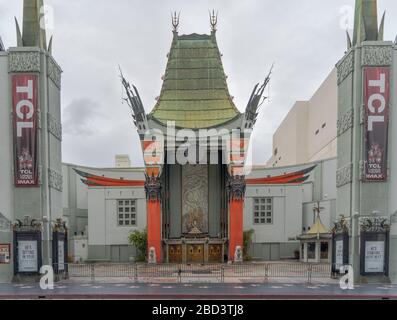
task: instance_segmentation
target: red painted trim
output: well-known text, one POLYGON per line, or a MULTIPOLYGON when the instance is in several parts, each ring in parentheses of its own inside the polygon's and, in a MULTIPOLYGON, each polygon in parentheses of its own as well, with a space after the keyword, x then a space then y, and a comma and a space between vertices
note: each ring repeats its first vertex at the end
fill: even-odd
POLYGON ((304 177, 303 175, 299 174, 300 175, 285 176, 281 176, 266 178, 248 179, 247 178, 246 183, 251 185, 266 184, 287 184, 291 182, 295 181, 304 177))
POLYGON ((147 217, 148 239, 148 248, 147 252, 149 253, 149 249, 154 246, 156 253, 156 259, 158 263, 162 263, 162 247, 161 224, 161 204, 160 200, 147 200, 147 217))
POLYGON ((229 257, 229 261, 234 261, 235 250, 237 246, 241 246, 243 249, 243 209, 244 199, 234 199, 229 201, 229 257))
POLYGON ((246 183, 249 185, 270 184, 298 184, 303 182, 307 180, 308 176, 308 174, 316 167, 314 166, 300 171, 281 175, 272 177, 260 178, 246 179, 246 183))
POLYGON ((109 181, 104 180, 106 179, 98 180, 93 178, 89 178, 86 180, 88 185, 95 186, 130 186, 143 187, 145 183, 143 180, 116 180, 112 179, 109 181))
POLYGON ((128 180, 120 179, 108 178, 103 176, 99 176, 80 171, 80 170, 75 169, 76 173, 80 175, 82 177, 86 179, 81 181, 89 186, 139 186, 143 187, 145 185, 145 181, 143 180, 128 180))

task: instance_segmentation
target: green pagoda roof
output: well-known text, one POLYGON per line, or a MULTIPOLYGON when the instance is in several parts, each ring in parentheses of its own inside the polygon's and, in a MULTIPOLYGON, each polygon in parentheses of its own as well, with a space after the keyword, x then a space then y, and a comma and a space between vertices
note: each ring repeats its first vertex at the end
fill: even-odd
POLYGON ((156 105, 149 116, 162 124, 166 125, 168 121, 175 121, 176 127, 196 129, 219 126, 237 117, 240 113, 234 104, 228 90, 224 71, 214 32, 210 35, 203 35, 193 34, 180 36, 175 32, 174 37, 169 55, 161 93, 156 105))

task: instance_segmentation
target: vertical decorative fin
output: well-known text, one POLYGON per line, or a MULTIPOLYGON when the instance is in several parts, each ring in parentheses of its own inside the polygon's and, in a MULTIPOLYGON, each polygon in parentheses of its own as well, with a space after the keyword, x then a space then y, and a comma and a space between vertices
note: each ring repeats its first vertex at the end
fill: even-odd
POLYGON ((23 41, 22 36, 18 22, 16 17, 15 16, 16 31, 17 43, 17 47, 23 47, 23 41))
POLYGON ((377 4, 377 0, 356 0, 355 11, 354 31, 353 38, 353 45, 359 45, 363 41, 377 41, 379 36, 378 29, 377 4))
POLYGON ((367 36, 366 29, 364 21, 364 17, 362 15, 360 18, 360 29, 358 31, 358 41, 357 43, 358 45, 362 43, 362 42, 367 40, 367 36))
POLYGON ((48 51, 52 56, 52 48, 53 40, 53 36, 51 36, 48 47, 48 51))
POLYGON ((5 51, 5 47, 2 40, 1 35, 0 37, 0 51, 5 51))
POLYGON ((347 47, 348 51, 352 46, 352 43, 349 32, 347 31, 349 30, 346 30, 347 42, 347 47))
POLYGON ((42 18, 44 13, 43 0, 24 0, 23 13, 23 30, 22 37, 24 46, 34 47, 38 47, 45 50, 47 49, 46 44, 46 32, 44 24, 44 20, 42 18))
POLYGON ((385 18, 386 12, 384 12, 382 18, 379 29, 378 33, 378 37, 377 40, 379 41, 383 41, 384 39, 384 28, 385 18))

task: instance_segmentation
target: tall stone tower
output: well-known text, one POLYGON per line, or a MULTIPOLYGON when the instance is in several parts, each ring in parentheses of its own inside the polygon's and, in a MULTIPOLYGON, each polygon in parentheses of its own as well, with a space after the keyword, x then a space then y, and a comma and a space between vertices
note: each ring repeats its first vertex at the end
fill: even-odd
POLYGON ((29 241, 20 241, 12 236, 12 232, 0 234, 5 239, 0 239, 11 243, 11 266, 0 265, 0 280, 9 280, 13 273, 17 274, 21 271, 32 274, 37 272, 41 264, 50 264, 52 260, 51 248, 52 223, 62 215, 61 142, 62 138, 61 117, 61 69, 52 55, 52 38, 47 45, 43 0, 23 0, 23 14, 22 33, 16 18, 17 46, 0 52, 0 124, 1 170, 7 175, 1 179, 0 210, 7 220, 12 223, 17 222, 14 227, 14 236, 20 229, 24 232, 37 231, 39 238, 31 262, 18 259, 17 246, 22 251, 22 245, 30 245, 29 241), (27 265, 21 267, 22 262, 27 265))
POLYGON ((397 150, 394 139, 397 135, 397 113, 393 104, 397 92, 395 80, 397 76, 397 49, 395 43, 383 40, 385 14, 378 26, 377 0, 357 0, 355 9, 354 33, 352 38, 348 35, 348 49, 344 56, 337 64, 338 74, 338 130, 337 213, 343 217, 338 225, 348 232, 348 241, 343 249, 342 242, 335 246, 340 252, 335 252, 335 256, 350 258, 344 264, 348 263, 353 266, 356 281, 387 280, 397 278, 397 263, 396 259, 397 241, 390 229, 394 214, 397 210, 396 194, 397 178, 397 150))

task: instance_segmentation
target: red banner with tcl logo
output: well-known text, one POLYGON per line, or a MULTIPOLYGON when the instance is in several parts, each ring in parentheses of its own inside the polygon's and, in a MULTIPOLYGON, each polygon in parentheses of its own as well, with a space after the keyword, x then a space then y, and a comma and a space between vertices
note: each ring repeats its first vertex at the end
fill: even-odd
POLYGON ((365 117, 364 121, 365 125, 364 148, 365 174, 364 180, 368 181, 387 181, 388 151, 388 132, 389 114, 390 92, 390 69, 386 67, 369 67, 364 69, 364 95, 365 117))
POLYGON ((16 187, 30 187, 38 186, 38 141, 38 91, 37 87, 39 78, 35 75, 21 74, 12 76, 12 101, 14 148, 14 183, 16 187))

